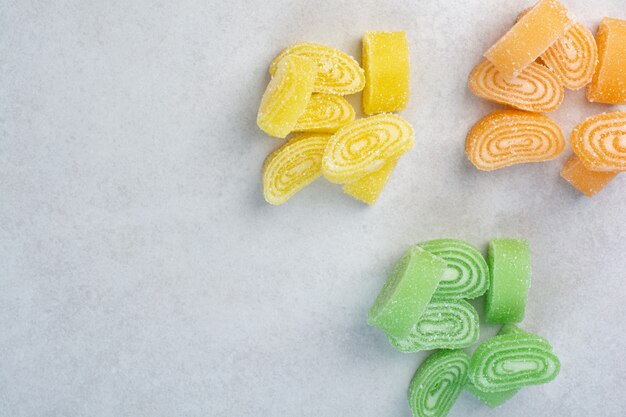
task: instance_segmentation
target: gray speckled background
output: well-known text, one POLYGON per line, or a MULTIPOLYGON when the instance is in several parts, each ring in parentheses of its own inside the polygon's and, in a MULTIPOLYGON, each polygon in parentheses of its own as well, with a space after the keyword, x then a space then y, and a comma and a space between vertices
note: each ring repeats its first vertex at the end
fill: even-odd
MULTIPOLYGON (((380 331, 366 326, 365 314, 396 259, 410 243, 443 236, 463 238, 484 249, 491 236, 527 237, 532 246, 534 278, 524 326, 547 337, 562 358, 562 373, 552 384, 526 389, 500 409, 490 410, 464 393, 449 416, 454 417, 501 416, 618 417, 625 416, 626 272, 626 178, 619 178, 593 200, 582 197, 557 175, 569 149, 556 161, 481 174, 464 158, 464 138, 469 126, 496 106, 471 96, 464 81, 484 50, 500 36, 529 1, 464 0, 311 2, 303 1, 66 1, 0 0, 0 416, 32 416, 410 416, 405 393, 412 374, 425 355, 395 353, 380 331), (268 78, 266 68, 277 51, 295 41, 310 40, 330 44, 358 56, 362 32, 376 30, 407 30, 412 54, 412 99, 403 115, 415 125, 418 145, 399 164, 378 204, 370 209, 342 194, 340 188, 320 180, 280 207, 270 207, 262 199, 260 169, 265 156, 282 142, 263 135, 255 125, 256 109, 268 78)), ((594 29, 604 15, 626 18, 623 0, 566 0, 569 9, 594 29)), ((568 92, 562 108, 553 114, 567 134, 578 120, 611 107, 586 103, 583 92, 568 92)), ((494 333, 495 327, 482 326, 483 338, 494 333)))

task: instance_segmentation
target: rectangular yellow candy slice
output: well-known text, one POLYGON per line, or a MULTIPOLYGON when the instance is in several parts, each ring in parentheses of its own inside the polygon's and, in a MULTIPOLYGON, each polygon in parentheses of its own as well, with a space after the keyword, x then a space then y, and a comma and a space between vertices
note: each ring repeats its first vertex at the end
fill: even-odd
POLYGON ((315 62, 307 58, 299 56, 289 56, 281 60, 275 73, 269 83, 263 95, 257 117, 257 123, 260 128, 269 135, 280 138, 284 138, 293 130, 298 120, 305 110, 312 94, 317 72, 317 66, 315 62))
POLYGON ((609 18, 604 18, 599 27, 596 37, 598 48, 599 63, 591 83, 588 88, 587 97, 589 101, 611 104, 626 104, 626 21, 609 18))
POLYGON ((355 182, 344 185, 343 189, 345 193, 353 197, 370 205, 374 204, 385 186, 399 159, 395 159, 388 162, 380 169, 355 182))
POLYGON ((362 56, 366 82, 362 97, 363 111, 368 115, 389 112, 395 112, 403 109, 407 106, 409 98, 410 72, 408 43, 405 32, 366 32, 363 38, 363 45, 362 56))
POLYGON ((483 55, 507 78, 512 78, 533 62, 556 41, 563 36, 571 24, 567 10, 558 0, 541 0, 533 7, 497 42, 483 55))

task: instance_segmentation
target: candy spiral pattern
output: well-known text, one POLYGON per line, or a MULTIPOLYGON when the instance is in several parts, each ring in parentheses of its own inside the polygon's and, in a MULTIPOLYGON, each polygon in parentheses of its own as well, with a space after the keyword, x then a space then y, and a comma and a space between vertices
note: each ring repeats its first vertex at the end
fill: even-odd
POLYGON ((478 297, 486 292, 489 284, 489 273, 486 261, 477 249, 469 243, 460 240, 450 239, 440 239, 429 241, 419 244, 420 247, 445 260, 449 264, 434 296, 435 299, 444 299, 448 300, 459 299, 470 299, 478 297))
POLYGON ((570 145, 587 169, 594 171, 604 171, 621 172, 626 171, 626 112, 615 112, 599 114, 588 118, 574 128, 570 137, 570 145))
POLYGON ((280 61, 289 56, 302 56, 312 60, 317 64, 318 71, 314 86, 314 92, 342 95, 352 94, 361 91, 365 85, 365 78, 364 71, 359 65, 356 60, 348 55, 336 49, 324 45, 308 42, 303 42, 295 44, 284 50, 274 59, 270 66, 269 70, 270 74, 275 74, 280 61))
POLYGON ((263 178, 264 197, 271 205, 281 205, 297 192, 321 176, 321 163, 324 150, 330 138, 330 135, 316 134, 300 134, 269 155, 264 165, 263 178))
POLYGON ((293 131, 299 132, 333 133, 343 126, 353 121, 355 117, 355 112, 353 108, 346 99, 341 96, 328 94, 312 94, 307 106, 304 112, 297 121, 293 131))
POLYGON ((416 352, 421 350, 442 349, 455 349, 469 347, 479 339, 479 320, 477 311, 467 302, 463 300, 455 301, 432 301, 428 306, 409 334, 403 338, 388 337, 390 342, 397 350, 404 352, 416 352))
POLYGON ((472 383, 478 390, 486 392, 500 392, 518 389, 525 386, 547 383, 556 377, 560 369, 560 362, 547 341, 539 336, 524 332, 499 335, 486 340, 476 350, 470 361, 469 377, 472 383))
POLYGON ((485 60, 476 66, 470 75, 468 83, 470 90, 479 97, 499 103, 508 105, 518 109, 534 112, 550 112, 556 110, 562 102, 564 97, 564 89, 556 75, 546 67, 534 62, 528 66, 514 78, 505 78, 491 62, 485 60))
POLYGON ((398 116, 390 114, 382 114, 357 120, 339 129, 328 143, 323 160, 323 174, 330 181, 336 183, 348 183, 356 181, 380 169, 390 160, 398 157, 412 148, 414 141, 412 126, 406 121, 398 116))
POLYGON ((565 141, 560 127, 546 116, 514 110, 495 111, 482 119, 469 131, 466 141, 466 151, 468 158, 478 169, 488 171, 522 163, 546 161, 556 158, 564 149, 565 141))
POLYGON ((305 110, 310 99, 317 71, 315 63, 307 58, 297 56, 293 56, 280 62, 263 95, 257 117, 257 125, 269 135, 280 138, 286 137, 294 128, 298 120, 305 110))
POLYGON ((445 417, 448 413, 460 395, 468 380, 468 373, 470 358, 466 353, 460 350, 442 350, 434 353, 426 359, 416 372, 410 384, 408 392, 408 401, 414 417, 445 417))

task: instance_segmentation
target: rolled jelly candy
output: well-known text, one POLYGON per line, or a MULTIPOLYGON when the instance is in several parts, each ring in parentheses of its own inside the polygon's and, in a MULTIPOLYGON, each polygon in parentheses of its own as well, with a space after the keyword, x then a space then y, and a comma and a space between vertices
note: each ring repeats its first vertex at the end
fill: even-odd
POLYGON ((434 299, 448 300, 476 298, 484 294, 487 290, 489 283, 489 273, 487 264, 480 252, 472 245, 464 241, 453 239, 437 239, 418 244, 421 248, 445 260, 448 265, 440 283, 434 295, 434 299))
POLYGON ((414 246, 408 249, 396 265, 368 313, 368 324, 383 329, 388 335, 396 337, 404 337, 412 330, 413 326, 420 318, 429 303, 445 269, 446 265, 445 261, 417 247, 414 246))
POLYGON ((546 340, 539 336, 526 332, 514 332, 506 334, 500 334, 485 341, 479 345, 471 358, 469 372, 469 379, 477 390, 485 392, 500 392, 515 390, 527 386, 546 383, 552 380, 558 375, 560 368, 560 363, 551 346, 546 340))
POLYGON ((423 350, 440 349, 453 349, 469 347, 477 341, 479 336, 479 317, 474 307, 464 300, 449 301, 431 301, 418 321, 407 336, 400 338, 390 336, 388 341, 398 350, 404 352, 415 352, 423 350))
POLYGON ((530 250, 527 242, 523 240, 511 239, 494 239, 489 243, 488 258, 488 263, 490 271, 490 284, 486 299, 486 323, 517 323, 523 319, 531 277, 530 250))
POLYGON ((589 101, 611 104, 626 104, 626 20, 621 20, 609 18, 604 18, 602 21, 596 34, 596 40, 598 48, 599 63, 592 81, 587 90, 587 97, 589 101))
POLYGON ((514 110, 504 110, 491 113, 474 125, 468 134, 466 141, 466 152, 469 160, 480 170, 489 171, 521 163, 538 162, 555 159, 563 150, 565 146, 565 141, 560 127, 553 121, 544 115, 514 110))
POLYGON ((603 113, 589 117, 574 128, 570 137, 570 145, 587 169, 594 171, 626 172, 626 112, 616 111, 609 113, 603 113))
POLYGON ((405 153, 412 148, 414 142, 413 129, 409 123, 400 117, 392 114, 381 114, 357 120, 343 127, 334 134, 327 146, 323 160, 323 174, 330 181, 334 183, 348 183, 356 181, 380 169, 387 163, 405 153))
POLYGON ((321 166, 323 153, 331 135, 317 134, 301 134, 296 136, 274 152, 269 155, 264 165, 263 180, 264 196, 267 202, 274 205, 279 205, 285 202, 297 192, 321 176, 321 166))
POLYGON ((383 190, 397 163, 398 159, 393 159, 385 164, 382 168, 356 181, 343 185, 343 192, 353 197, 370 205, 374 204, 383 190))
POLYGON ((406 108, 409 98, 410 73, 409 54, 408 44, 405 32, 366 32, 363 38, 362 58, 365 72, 366 82, 362 97, 363 111, 369 115, 388 112, 395 112, 406 108))
POLYGON ((613 180, 618 173, 614 172, 592 171, 587 169, 577 156, 573 154, 561 170, 560 175, 574 187, 582 193, 589 197, 593 196, 604 188, 607 184, 613 180))
POLYGON ((279 64, 263 95, 257 117, 257 125, 269 135, 280 138, 286 137, 294 128, 298 120, 305 110, 312 94, 313 86, 317 72, 317 68, 314 62, 306 58, 298 56, 290 56, 279 64))
POLYGON ((468 382, 469 356, 463 350, 442 350, 434 353, 426 359, 418 369, 413 377, 408 390, 408 399, 411 410, 414 417, 446 417, 468 382))
POLYGON ((279 62, 288 56, 301 56, 310 59, 316 63, 318 68, 317 78, 316 78, 313 91, 321 93, 343 95, 356 93, 362 90, 365 85, 365 78, 364 71, 354 59, 348 55, 336 49, 324 45, 308 42, 301 42, 293 45, 282 51, 272 62, 269 69, 270 73, 273 74, 277 71, 279 62))
POLYGON ((571 24, 566 8, 557 0, 541 0, 533 7, 499 40, 483 55, 492 62, 505 78, 513 78, 534 61, 556 41, 563 36, 571 24))
POLYGON ((328 94, 312 94, 307 106, 304 112, 297 121, 293 131, 300 132, 334 133, 341 127, 353 121, 355 117, 355 112, 353 108, 346 99, 341 96, 328 94))
POLYGON ((490 61, 485 60, 476 66, 470 75, 468 83, 470 90, 476 95, 482 98, 511 106, 518 109, 534 112, 551 112, 557 109, 563 101, 564 95, 564 89, 556 75, 549 69, 537 63, 531 63, 514 78, 505 78, 490 61))

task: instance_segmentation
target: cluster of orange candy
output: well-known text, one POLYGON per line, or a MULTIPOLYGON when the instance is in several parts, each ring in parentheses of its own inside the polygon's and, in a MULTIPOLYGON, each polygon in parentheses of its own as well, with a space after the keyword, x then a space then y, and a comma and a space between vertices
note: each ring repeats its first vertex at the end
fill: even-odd
MULTIPOLYGON (((543 114, 557 109, 563 101, 565 88, 574 90, 587 86, 587 99, 591 102, 610 104, 626 104, 626 21, 608 18, 602 20, 595 38, 585 26, 571 19, 566 8, 557 0, 540 0, 535 6, 522 12, 514 26, 484 54, 486 59, 477 65, 471 73, 468 83, 470 89, 475 95, 517 109, 496 111, 481 119, 469 132, 466 141, 466 150, 469 160, 479 169, 488 171, 520 163, 554 160, 565 148, 565 139, 559 126, 543 114)), ((571 132, 570 141, 574 154, 562 169, 561 176, 587 196, 592 196, 603 188, 620 172, 626 171, 626 112, 615 111, 594 115, 581 123, 571 132)))

